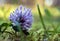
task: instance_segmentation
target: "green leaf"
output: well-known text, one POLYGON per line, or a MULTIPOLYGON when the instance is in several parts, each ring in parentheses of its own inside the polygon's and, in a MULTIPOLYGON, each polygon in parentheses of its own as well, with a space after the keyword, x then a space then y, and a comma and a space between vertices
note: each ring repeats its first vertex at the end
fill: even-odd
POLYGON ((3 23, 0 25, 0 32, 4 33, 4 31, 7 29, 8 25, 7 23, 3 23), (4 29, 3 28, 4 28, 4 29), (2 30, 3 29, 3 30, 2 30))
POLYGON ((40 19, 41 19, 41 22, 43 26, 44 30, 46 30, 46 28, 44 22, 43 17, 40 10, 39 5, 37 5, 37 7, 40 19))
POLYGON ((51 17, 52 16, 48 9, 46 7, 44 10, 47 17, 51 17))
POLYGON ((40 19, 41 19, 41 22, 43 26, 44 32, 45 35, 49 37, 48 34, 46 27, 44 23, 43 17, 40 10, 39 5, 37 5, 37 7, 40 19))

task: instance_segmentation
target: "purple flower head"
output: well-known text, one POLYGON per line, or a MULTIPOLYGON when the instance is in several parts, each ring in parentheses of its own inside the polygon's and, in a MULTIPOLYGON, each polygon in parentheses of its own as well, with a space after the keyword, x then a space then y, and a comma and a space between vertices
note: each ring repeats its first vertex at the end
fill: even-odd
POLYGON ((9 16, 10 21, 13 21, 11 22, 17 25, 20 24, 18 25, 21 26, 22 30, 27 30, 31 27, 32 23, 32 19, 33 21, 32 16, 31 9, 21 6, 19 6, 14 12, 10 14, 10 18, 9 16), (19 24, 17 24, 17 23, 18 23, 19 24))

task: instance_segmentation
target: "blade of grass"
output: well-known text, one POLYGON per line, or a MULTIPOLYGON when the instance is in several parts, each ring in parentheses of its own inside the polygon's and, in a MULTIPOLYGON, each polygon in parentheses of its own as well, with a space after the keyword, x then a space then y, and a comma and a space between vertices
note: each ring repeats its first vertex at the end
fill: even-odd
POLYGON ((44 10, 47 17, 51 17, 52 16, 48 9, 46 7, 44 10))
POLYGON ((43 18, 40 11, 39 5, 37 5, 38 13, 39 11, 39 16, 41 20, 41 22, 43 26, 44 32, 43 41, 44 41, 44 39, 48 38, 49 39, 48 33, 46 29, 46 27, 44 23, 43 18))
POLYGON ((44 23, 43 18, 40 11, 39 5, 37 5, 38 10, 40 19, 41 19, 41 22, 45 31, 46 31, 46 28, 44 23))

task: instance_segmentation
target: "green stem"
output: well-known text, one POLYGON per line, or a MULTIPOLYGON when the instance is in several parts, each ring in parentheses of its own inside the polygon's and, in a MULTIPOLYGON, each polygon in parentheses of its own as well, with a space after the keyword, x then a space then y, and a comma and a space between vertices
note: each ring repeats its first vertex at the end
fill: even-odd
POLYGON ((43 39, 47 38, 48 37, 49 39, 48 33, 46 29, 46 27, 44 23, 42 15, 40 11, 39 5, 37 5, 38 10, 40 19, 41 19, 41 22, 43 26, 44 30, 44 34, 43 39))
POLYGON ((43 26, 44 30, 46 30, 45 24, 44 23, 43 18, 40 11, 39 5, 37 5, 38 10, 40 19, 41 19, 41 22, 43 26))

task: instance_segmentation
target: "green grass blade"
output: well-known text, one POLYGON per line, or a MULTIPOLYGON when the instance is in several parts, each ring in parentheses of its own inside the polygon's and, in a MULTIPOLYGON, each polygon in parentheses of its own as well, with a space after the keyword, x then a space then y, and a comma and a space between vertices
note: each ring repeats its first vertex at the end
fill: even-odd
POLYGON ((43 18, 40 11, 39 5, 37 5, 37 9, 38 9, 39 16, 41 20, 44 30, 46 30, 45 24, 44 23, 43 18))
POLYGON ((52 16, 50 12, 46 7, 44 10, 47 17, 51 17, 52 16))

